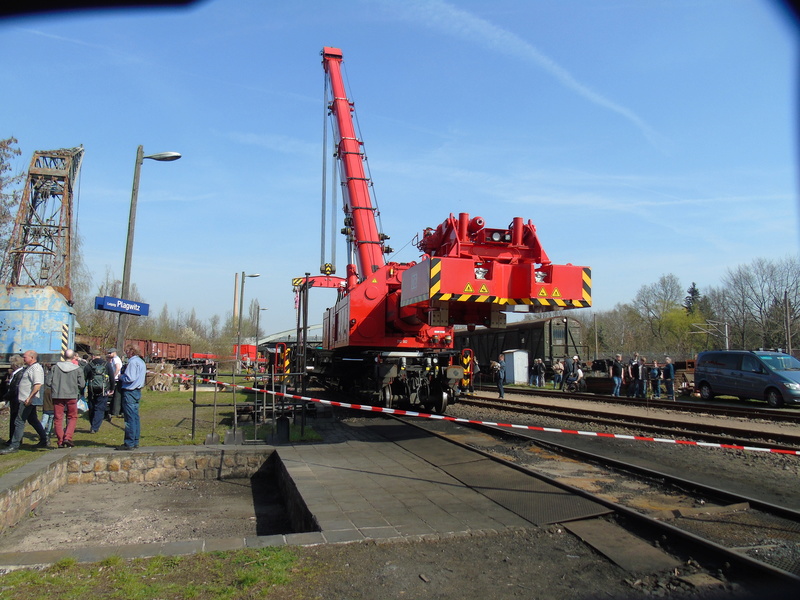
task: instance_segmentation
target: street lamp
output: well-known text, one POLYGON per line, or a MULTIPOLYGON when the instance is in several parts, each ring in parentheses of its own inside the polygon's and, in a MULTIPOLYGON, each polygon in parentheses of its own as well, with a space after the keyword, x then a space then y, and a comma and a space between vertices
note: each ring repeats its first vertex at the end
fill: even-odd
MULTIPOLYGON (((139 145, 137 150, 131 199, 126 247, 122 280, 121 298, 127 301, 130 290, 130 275, 133 247, 139 183, 141 166, 144 159, 150 159, 161 162, 177 160, 181 158, 181 154, 177 152, 163 152, 145 156, 143 152, 143 146, 139 145)), ((125 334, 127 326, 127 315, 120 313, 118 322, 117 339, 117 347, 119 351, 123 350, 125 342, 125 334)))
POLYGON ((258 362, 259 333, 260 327, 260 312, 269 310, 265 308, 260 307, 260 302, 256 301, 257 305, 256 322, 256 358, 258 362))
POLYGON ((242 322, 243 302, 245 278, 256 278, 260 276, 260 274, 247 274, 243 271, 241 274, 241 287, 239 291, 238 323, 237 332, 236 366, 238 371, 241 352, 241 340, 242 322))
MULTIPOLYGON (((260 274, 247 274, 242 270, 240 289, 235 286, 234 309, 236 309, 236 294, 238 291, 238 315, 237 338, 234 369, 232 375, 233 389, 232 387, 233 397, 234 417, 233 422, 232 443, 239 444, 244 442, 240 432, 238 432, 238 411, 236 397, 237 386, 236 385, 236 375, 240 367, 241 343, 242 317, 245 277, 255 278, 260 276, 260 274)), ((236 273, 236 280, 240 276, 236 273)), ((230 439, 226 436, 226 440, 230 439)))

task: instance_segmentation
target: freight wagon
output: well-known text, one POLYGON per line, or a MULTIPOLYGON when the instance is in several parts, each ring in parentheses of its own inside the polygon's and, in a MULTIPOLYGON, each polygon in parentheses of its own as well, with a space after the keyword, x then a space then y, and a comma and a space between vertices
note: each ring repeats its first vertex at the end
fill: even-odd
POLYGON ((551 318, 531 320, 510 324, 501 329, 477 328, 472 331, 465 329, 455 331, 454 347, 458 350, 471 349, 479 363, 488 367, 489 361, 496 360, 500 353, 512 350, 522 350, 527 351, 529 359, 542 358, 547 366, 549 374, 552 364, 558 359, 578 355, 583 363, 587 358, 589 349, 583 341, 581 321, 564 316, 551 317, 551 318))
MULTIPOLYGON (((137 339, 127 339, 126 343, 137 347, 142 358, 147 362, 165 362, 177 364, 187 364, 191 362, 192 356, 191 345, 187 344, 137 339)), ((103 353, 116 344, 113 340, 97 336, 90 336, 82 334, 76 334, 75 346, 79 353, 91 353, 96 352, 103 353)), ((123 356, 123 348, 118 348, 118 355, 123 356)))

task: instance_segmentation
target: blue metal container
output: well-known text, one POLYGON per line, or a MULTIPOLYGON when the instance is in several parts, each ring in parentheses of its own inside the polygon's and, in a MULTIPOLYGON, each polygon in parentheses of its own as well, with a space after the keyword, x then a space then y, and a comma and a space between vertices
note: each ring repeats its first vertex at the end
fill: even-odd
POLYGON ((6 362, 11 355, 33 350, 38 353, 40 362, 57 362, 65 350, 74 347, 75 323, 75 309, 67 301, 63 295, 51 287, 3 286, 0 290, 0 361, 6 362))

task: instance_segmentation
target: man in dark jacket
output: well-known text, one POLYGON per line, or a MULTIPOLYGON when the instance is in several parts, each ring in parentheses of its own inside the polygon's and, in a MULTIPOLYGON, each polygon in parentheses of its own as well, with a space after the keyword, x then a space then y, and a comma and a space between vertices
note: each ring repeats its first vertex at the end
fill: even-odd
POLYGON ((663 377, 666 389, 666 392, 668 399, 674 401, 675 399, 674 389, 675 369, 672 359, 668 356, 665 360, 665 364, 663 370, 663 377))
POLYGON ((499 394, 499 398, 504 398, 504 385, 506 378, 506 366, 504 358, 506 357, 501 353, 498 358, 496 370, 495 374, 495 378, 499 394))
POLYGON ((19 385, 25 366, 23 358, 19 355, 12 355, 9 360, 10 367, 4 398, 10 410, 9 425, 9 438, 5 445, 10 445, 12 441, 14 433, 14 428, 20 405, 18 398, 18 391, 19 385))
POLYGON ((94 353, 92 359, 84 368, 84 376, 86 381, 87 397, 90 408, 90 433, 97 433, 106 415, 109 400, 115 394, 115 369, 113 363, 104 359, 100 353, 94 353))
POLYGON ((576 366, 574 362, 578 357, 576 356, 571 359, 568 355, 565 359, 564 364, 563 377, 561 383, 560 389, 564 390, 566 386, 568 378, 573 377, 576 366))

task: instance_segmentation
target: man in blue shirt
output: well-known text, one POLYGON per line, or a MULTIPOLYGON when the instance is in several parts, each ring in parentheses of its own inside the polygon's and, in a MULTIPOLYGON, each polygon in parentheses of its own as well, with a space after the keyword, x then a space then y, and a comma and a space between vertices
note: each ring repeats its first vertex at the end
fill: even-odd
POLYGON ((141 397, 141 391, 145 384, 146 367, 144 362, 139 355, 138 349, 133 345, 128 345, 125 349, 125 353, 128 358, 128 362, 119 376, 119 383, 122 395, 122 406, 125 423, 124 445, 117 447, 118 450, 131 450, 139 446, 140 430, 139 405, 141 397))

